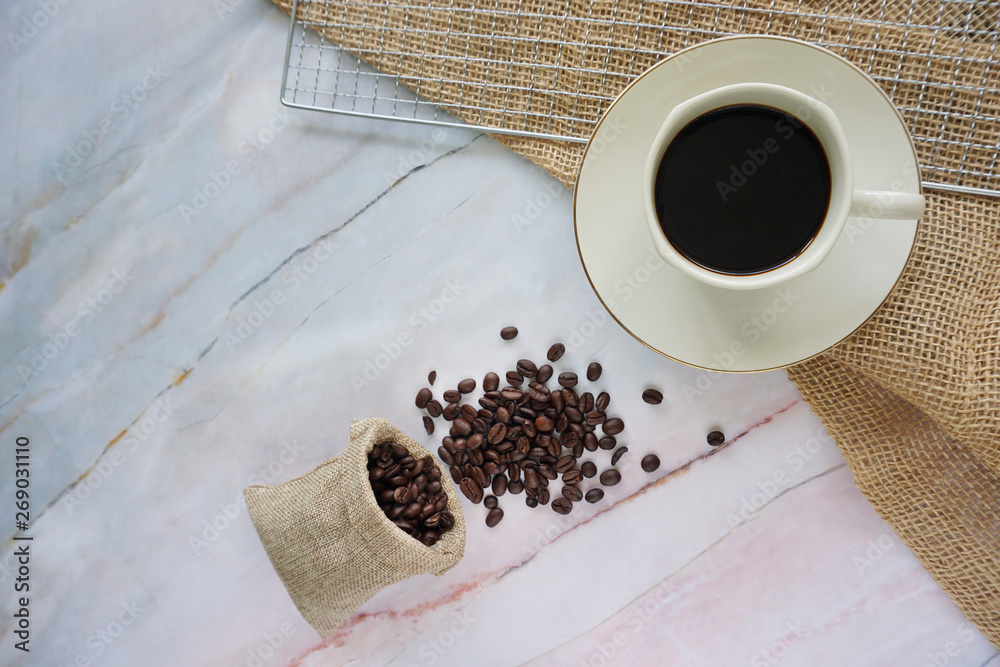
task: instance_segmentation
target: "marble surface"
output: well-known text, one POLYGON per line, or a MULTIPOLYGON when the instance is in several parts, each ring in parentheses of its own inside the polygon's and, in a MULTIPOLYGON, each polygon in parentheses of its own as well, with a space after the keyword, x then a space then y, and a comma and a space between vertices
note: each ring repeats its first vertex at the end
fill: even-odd
POLYGON ((277 102, 287 18, 260 0, 88 4, 17 0, 4 6, 0 68, 0 342, 0 498, 6 510, 0 554, 0 664, 11 665, 691 665, 1000 665, 997 650, 975 630, 859 493, 835 446, 782 372, 740 376, 703 373, 656 356, 610 322, 587 284, 573 244, 570 194, 545 173, 479 134, 288 110, 277 102), (579 507, 566 518, 507 497, 501 526, 487 530, 482 506, 464 505, 469 525, 466 558, 442 577, 419 576, 380 592, 326 642, 298 615, 263 551, 240 495, 246 484, 287 481, 342 450, 351 418, 383 415, 431 447, 412 399, 430 369, 438 370, 438 387, 542 353, 557 339, 568 343, 567 368, 600 360, 631 451, 622 481, 599 505, 579 507), (15 650, 11 615, 15 608, 14 444, 22 435, 31 439, 30 578, 30 654, 15 650), (643 453, 658 452, 664 466, 651 476, 636 465, 643 453), (709 451, 703 434, 722 427, 733 442, 709 451), (638 400, 645 386, 660 387, 666 400, 656 408, 638 400), (511 344, 499 341, 498 329, 513 322, 523 333, 511 344))

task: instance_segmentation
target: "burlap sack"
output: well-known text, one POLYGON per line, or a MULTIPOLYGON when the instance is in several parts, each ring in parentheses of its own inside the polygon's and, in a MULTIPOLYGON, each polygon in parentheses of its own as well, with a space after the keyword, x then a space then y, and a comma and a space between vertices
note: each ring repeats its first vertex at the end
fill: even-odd
POLYGON ((384 419, 376 418, 356 422, 350 429, 350 442, 341 456, 327 460, 309 473, 276 486, 253 485, 243 490, 248 510, 270 560, 302 616, 326 639, 361 605, 382 588, 415 575, 429 573, 439 576, 457 564, 464 554, 465 525, 456 491, 446 470, 440 480, 448 498, 448 508, 455 517, 455 524, 433 547, 427 547, 392 524, 375 501, 368 478, 367 455, 376 444, 392 440, 407 448, 415 458, 426 457, 430 452, 384 419))
MULTIPOLYGON (((565 0, 500 0, 483 4, 490 12, 470 11, 472 0, 300 0, 297 17, 383 72, 398 74, 411 89, 472 123, 503 123, 508 127, 562 134, 580 134, 572 118, 598 118, 609 98, 662 57, 703 40, 726 34, 775 34, 816 42, 850 43, 837 51, 870 74, 889 81, 887 90, 913 130, 920 159, 946 177, 961 172, 962 185, 997 188, 996 146, 1000 138, 1000 95, 979 95, 982 88, 997 90, 1000 69, 992 65, 997 39, 995 18, 969 4, 912 0, 868 5, 841 0, 804 7, 799 0, 729 0, 717 3, 565 0)), ((862 491, 978 628, 1000 648, 1000 263, 1000 201, 988 197, 931 193, 911 262, 890 299, 870 322, 836 348, 787 372, 840 446, 862 491)), ((497 135, 497 140, 538 163, 572 188, 582 157, 583 145, 497 135)), ((273 0, 287 11, 291 0, 273 0)))

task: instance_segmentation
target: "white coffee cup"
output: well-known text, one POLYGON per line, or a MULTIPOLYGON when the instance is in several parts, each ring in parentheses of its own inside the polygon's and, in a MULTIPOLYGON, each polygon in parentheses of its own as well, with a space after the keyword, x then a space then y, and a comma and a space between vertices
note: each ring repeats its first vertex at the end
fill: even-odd
POLYGON ((917 220, 923 215, 925 199, 921 194, 900 192, 855 190, 853 165, 847 140, 835 113, 825 104, 801 92, 779 85, 763 83, 741 83, 718 88, 692 98, 676 106, 667 116, 650 148, 644 170, 644 212, 655 249, 665 262, 684 274, 709 285, 731 289, 759 289, 773 286, 806 273, 818 267, 834 247, 850 216, 896 220, 917 220), (732 105, 759 105, 773 108, 801 121, 814 133, 827 157, 831 182, 830 198, 826 216, 813 239, 797 256, 778 267, 761 272, 735 275, 717 272, 693 262, 677 251, 664 234, 656 212, 655 195, 656 178, 662 157, 676 135, 693 120, 713 110, 732 105))

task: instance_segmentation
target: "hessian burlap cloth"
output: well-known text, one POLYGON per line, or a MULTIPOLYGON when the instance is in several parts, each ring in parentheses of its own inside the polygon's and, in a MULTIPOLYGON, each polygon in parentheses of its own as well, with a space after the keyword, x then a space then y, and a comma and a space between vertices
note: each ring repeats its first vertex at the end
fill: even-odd
MULTIPOLYGON (((866 325, 827 353, 788 369, 788 375, 838 443, 860 489, 972 622, 1000 648, 1000 239, 1000 198, 931 192, 911 260, 891 297, 866 325)), ((545 111, 536 116, 526 115, 527 128, 569 133, 558 117, 587 116, 590 99, 575 93, 623 87, 622 79, 587 73, 556 78, 551 69, 501 67, 496 61, 534 62, 562 42, 561 64, 602 72, 640 73, 660 59, 643 51, 667 55, 715 33, 776 34, 814 42, 837 31, 853 46, 841 54, 873 74, 903 72, 891 93, 898 106, 928 105, 953 111, 948 129, 932 114, 906 118, 916 137, 964 137, 971 128, 976 143, 990 148, 1000 142, 1000 127, 975 116, 997 117, 1000 99, 974 92, 985 84, 994 89, 999 72, 983 68, 996 44, 989 34, 962 40, 960 34, 908 28, 906 23, 938 25, 948 3, 891 1, 876 6, 835 0, 794 16, 801 3, 785 0, 725 0, 718 9, 701 3, 588 2, 581 0, 499 0, 495 6, 525 15, 546 14, 576 17, 566 21, 525 20, 515 28, 547 39, 493 41, 489 66, 473 62, 463 66, 441 56, 481 55, 492 46, 475 35, 496 32, 496 12, 490 17, 439 8, 447 1, 403 0, 393 3, 333 0, 300 4, 298 17, 340 24, 322 31, 331 41, 361 54, 378 70, 399 75, 412 89, 447 109, 465 97, 482 106, 517 112, 545 111), (883 18, 880 27, 837 19, 853 11, 883 18), (566 92, 540 100, 518 91, 559 86, 564 81, 566 92), (504 92, 481 86, 486 77, 514 84, 504 92), (625 47, 618 50, 577 48, 585 42, 625 47), (964 58, 961 70, 946 57, 950 52, 964 58), (421 34, 407 34, 403 26, 421 27, 421 34)), ((583 145, 498 136, 497 140, 539 164, 572 188, 584 149, 583 145)), ((955 168, 961 164, 995 175, 992 154, 955 143, 917 142, 922 163, 955 168)), ((497 116, 478 112, 471 122, 496 122, 497 116)), ((957 16, 945 25, 967 25, 968 17, 957 16)), ((291 0, 274 0, 288 12, 291 0)))
POLYGON ((350 441, 341 455, 325 462, 304 475, 276 486, 252 485, 244 490, 248 511, 271 562, 300 613, 325 639, 331 635, 357 608, 384 587, 418 574, 442 574, 462 560, 465 544, 465 524, 455 489, 446 471, 440 479, 456 524, 429 548, 393 525, 376 502, 368 475, 368 454, 376 444, 392 441, 404 446, 416 460, 431 455, 426 449, 383 418, 362 419, 350 427, 350 441))

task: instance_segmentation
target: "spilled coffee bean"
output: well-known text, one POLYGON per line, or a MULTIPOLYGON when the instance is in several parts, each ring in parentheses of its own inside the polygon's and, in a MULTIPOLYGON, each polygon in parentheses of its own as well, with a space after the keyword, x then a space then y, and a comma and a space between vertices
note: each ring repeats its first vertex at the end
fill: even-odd
POLYGON ((369 453, 367 465, 373 495, 388 519, 406 533, 428 546, 435 544, 443 534, 454 526, 454 516, 447 509, 448 498, 440 484, 441 472, 430 455, 416 460, 405 447, 392 441, 375 445, 369 453))
POLYGON ((643 457, 641 461, 641 466, 644 471, 648 473, 652 472, 658 469, 660 465, 660 459, 654 454, 650 454, 643 457))
POLYGON ((504 515, 503 510, 498 507, 493 507, 488 513, 486 519, 486 525, 491 528, 496 527, 502 519, 504 515))
POLYGON ((558 513, 563 515, 567 515, 572 511, 573 503, 566 498, 560 498, 552 501, 552 509, 558 513))
POLYGON ((653 405, 657 405, 661 403, 663 399, 662 393, 655 389, 649 388, 642 392, 642 400, 648 404, 653 405))
POLYGON ((436 379, 437 375, 436 371, 434 370, 433 370, 429 372, 428 377, 428 384, 433 385, 436 379))
POLYGON ((418 391, 415 400, 416 407, 422 409, 426 408, 433 396, 432 391, 427 388, 423 388, 418 391))
POLYGON ((602 367, 600 363, 596 362, 591 362, 588 367, 586 374, 588 380, 592 382, 597 381, 600 377, 602 373, 602 367))
POLYGON ((601 473, 599 478, 602 485, 607 486, 613 486, 618 484, 621 480, 621 476, 620 472, 612 468, 604 471, 601 473))
MULTIPOLYGON (((597 463, 581 460, 585 453, 611 449, 611 467, 600 474, 600 483, 608 487, 620 482, 622 474, 614 468, 628 448, 618 446, 615 436, 624 431, 624 421, 608 412, 612 400, 607 390, 595 394, 577 388, 582 378, 572 371, 552 368, 566 353, 565 345, 557 342, 551 346, 541 367, 527 357, 517 360, 513 368, 499 374, 491 371, 483 376, 480 395, 476 395, 477 382, 469 377, 443 393, 444 407, 434 399, 429 389, 421 390, 417 402, 427 410, 424 425, 440 415, 452 423, 437 452, 464 496, 474 503, 483 503, 488 511, 486 525, 494 528, 503 517, 500 497, 524 493, 527 507, 550 505, 555 512, 568 515, 577 501, 597 502, 605 494, 600 488, 581 488, 598 475, 597 463)), ((602 376, 602 366, 596 361, 589 364, 584 375, 592 383, 602 376)), ((517 335, 516 327, 504 327, 500 337, 509 341, 517 335)), ((407 519, 405 511, 411 511, 407 505, 398 515, 407 519)))
POLYGON ((628 451, 628 447, 623 446, 614 451, 611 460, 611 466, 617 465, 618 462, 624 455, 628 451))
POLYGON ((716 447, 724 444, 726 440, 725 435, 720 431, 716 430, 711 432, 707 436, 707 443, 711 446, 716 447))

